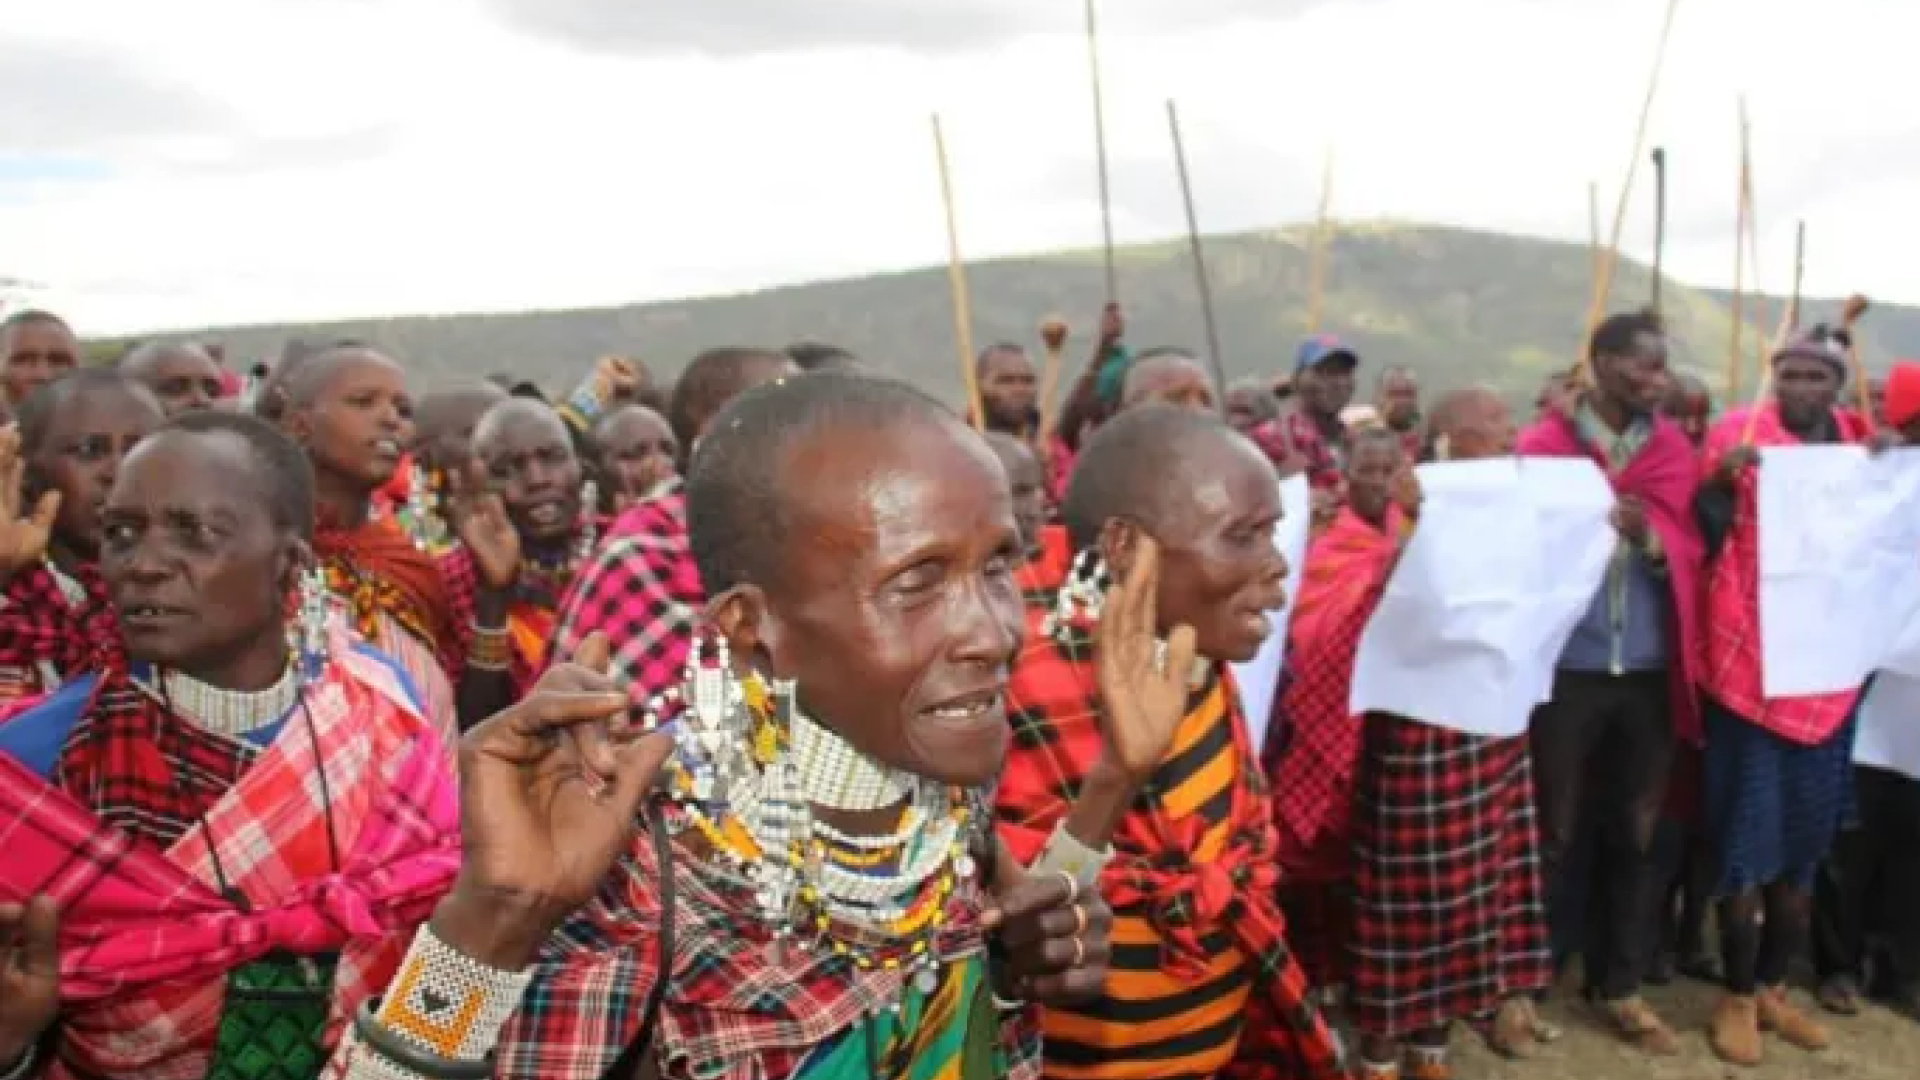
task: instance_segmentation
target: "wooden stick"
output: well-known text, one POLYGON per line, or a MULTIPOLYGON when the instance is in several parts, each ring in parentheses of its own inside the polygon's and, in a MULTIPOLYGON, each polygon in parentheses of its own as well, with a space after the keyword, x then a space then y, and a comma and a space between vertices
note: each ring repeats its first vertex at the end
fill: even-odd
POLYGON ((1621 188, 1609 242, 1602 254, 1601 270, 1591 298, 1586 322, 1586 333, 1574 369, 1575 378, 1581 376, 1588 361, 1586 343, 1603 317, 1612 279, 1618 259, 1619 247, 1634 180, 1642 157, 1653 104, 1656 98, 1672 27, 1681 0, 1668 0, 1667 6, 1637 125, 1627 176, 1621 188))
POLYGON ((1191 183, 1176 105, 1171 99, 1165 104, 1186 218, 1188 235, 1208 346, 1210 364, 1220 393, 1225 394, 1226 381, 1222 351, 1211 293, 1203 244, 1199 230, 1191 183))
POLYGON ((1650 152, 1654 173, 1655 209, 1653 257, 1652 264, 1651 306, 1656 313, 1660 311, 1663 276, 1663 262, 1667 201, 1667 164, 1665 149, 1658 146, 1650 152))
POLYGON ((979 390, 972 333, 970 304, 965 268, 960 249, 956 210, 946 145, 940 119, 937 113, 930 118, 937 160, 949 247, 949 280, 957 351, 972 422, 984 429, 985 418, 979 390))
MULTIPOLYGON (((1744 237, 1752 287, 1750 298, 1753 313, 1757 319, 1764 319, 1767 305, 1761 272, 1757 203, 1754 172, 1750 157, 1744 173, 1746 212, 1744 237)), ((1770 353, 1784 346, 1792 329, 1791 314, 1784 305, 1772 339, 1763 334, 1754 334, 1752 342, 1752 364, 1763 391, 1771 373, 1770 353)), ((1740 100, 1742 126, 1749 155, 1751 147, 1751 130, 1744 94, 1740 100)))
POLYGON ((1333 151, 1330 144, 1323 157, 1322 187, 1311 251, 1308 320, 1308 333, 1316 333, 1321 329, 1326 285, 1328 274, 1332 228, 1330 213, 1333 177, 1333 151))
POLYGON ((1599 184, 1591 180, 1588 185, 1589 236, 1590 290, 1598 287, 1600 267, 1601 237, 1599 184))
POLYGON ((1736 256, 1731 303, 1732 324, 1730 329, 1729 348, 1725 381, 1729 402, 1739 399, 1741 381, 1742 338, 1746 320, 1746 299, 1744 289, 1747 247, 1747 226, 1751 211, 1751 175, 1750 134, 1744 96, 1740 99, 1738 117, 1739 159, 1736 225, 1736 256))
POLYGON ((1085 26, 1091 81, 1093 116, 1103 237, 1106 295, 1106 303, 1113 304, 1118 302, 1117 284, 1110 190, 1109 164, 1106 141, 1103 95, 1099 56, 1096 6, 1097 0, 1085 0, 1085 26))
POLYGON ((1039 331, 1044 349, 1045 363, 1037 399, 1040 422, 1037 435, 1037 450, 1044 452, 1050 445, 1055 412, 1053 402, 1063 361, 1065 344, 1069 333, 1069 325, 1060 316, 1051 316, 1042 321, 1039 331))
POLYGON ((1860 356, 1853 327, 1869 307, 1869 301, 1864 295, 1856 294, 1848 299, 1841 321, 1848 332, 1847 356, 1850 375, 1854 383, 1856 406, 1862 419, 1871 429, 1879 426, 1873 410, 1866 371, 1860 356))
POLYGON ((1795 249, 1792 288, 1789 303, 1789 324, 1797 330, 1801 320, 1803 279, 1804 275, 1806 243, 1806 224, 1803 218, 1796 223, 1795 249))

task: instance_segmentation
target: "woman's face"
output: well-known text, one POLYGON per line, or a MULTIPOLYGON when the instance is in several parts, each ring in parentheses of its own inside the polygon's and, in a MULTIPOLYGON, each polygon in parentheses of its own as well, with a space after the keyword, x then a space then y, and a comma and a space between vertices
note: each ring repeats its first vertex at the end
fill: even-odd
POLYGON ((564 422, 550 408, 538 402, 515 401, 502 406, 482 422, 475 449, 518 534, 527 541, 553 543, 570 539, 579 520, 582 473, 564 422))
MULTIPOLYGON (((1244 662, 1251 659, 1272 629, 1268 613, 1285 604, 1286 561, 1273 543, 1273 531, 1283 511, 1272 467, 1251 443, 1224 431, 1217 437, 1193 443, 1184 468, 1170 471, 1161 520, 1167 523, 1156 537, 1161 548, 1158 618, 1162 636, 1181 624, 1194 628, 1199 654, 1217 661, 1244 662)), ((1119 520, 1110 523, 1103 538, 1104 555, 1116 580, 1125 578, 1137 525, 1119 520)))
POLYGON ((387 484, 398 467, 411 424, 412 404, 401 368, 390 359, 370 351, 357 351, 307 362, 328 365, 326 370, 303 374, 318 381, 308 401, 291 409, 288 416, 289 431, 307 450, 317 474, 370 493, 387 484))
POLYGON ((653 410, 642 406, 626 406, 606 418, 595 433, 601 475, 606 479, 615 508, 622 509, 648 496, 660 485, 675 476, 679 449, 678 442, 666 420, 653 410))
POLYGON ((1402 466, 1402 452, 1396 437, 1369 437, 1357 440, 1348 462, 1346 471, 1348 502, 1356 514, 1367 521, 1379 523, 1385 515, 1395 478, 1402 466))
POLYGON ((42 446, 33 453, 31 463, 38 487, 59 492, 62 499, 54 528, 55 540, 81 558, 91 558, 100 548, 100 514, 122 462, 131 449, 163 421, 160 405, 148 392, 134 385, 104 385, 51 391, 65 395, 52 411, 42 446))
POLYGON ((123 462, 101 512, 101 568, 131 658, 181 670, 228 689, 254 689, 284 670, 286 608, 304 558, 303 544, 275 529, 269 509, 271 495, 247 444, 233 433, 164 431, 143 443, 123 462))
POLYGON ((1022 605, 1013 577, 1021 552, 1005 475, 983 439, 956 419, 911 418, 875 429, 825 428, 796 444, 780 467, 783 550, 778 582, 744 587, 715 600, 716 619, 740 655, 762 655, 774 676, 796 679, 800 707, 868 756, 886 765, 945 783, 978 786, 999 776, 1008 735, 1004 692, 1022 631, 1022 605))

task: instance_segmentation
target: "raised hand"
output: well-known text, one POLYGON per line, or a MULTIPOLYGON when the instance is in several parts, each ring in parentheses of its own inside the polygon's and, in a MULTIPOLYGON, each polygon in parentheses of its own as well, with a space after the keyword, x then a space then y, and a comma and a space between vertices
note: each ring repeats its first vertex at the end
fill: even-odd
POLYGON ((1173 629, 1162 651, 1156 633, 1160 553, 1157 542, 1142 534, 1124 581, 1111 587, 1106 596, 1095 638, 1097 676, 1103 716, 1104 753, 1112 766, 1136 780, 1146 777, 1168 754, 1176 729, 1187 712, 1188 680, 1196 655, 1195 630, 1185 625, 1173 629))
POLYGON ((506 590, 513 586, 519 575, 521 552, 520 536, 507 514, 500 496, 488 489, 484 475, 484 468, 477 463, 471 463, 457 475, 461 477, 450 510, 455 533, 470 553, 484 585, 492 590, 506 590))
POLYGON ((463 863, 453 891, 433 917, 434 931, 448 944, 479 961, 508 971, 530 964, 543 941, 562 921, 592 898, 618 857, 630 846, 644 798, 674 744, 663 732, 635 738, 625 722, 629 696, 607 675, 608 651, 605 636, 595 633, 584 641, 571 662, 549 669, 526 698, 465 735, 459 753, 463 863))
POLYGON ((28 1052, 56 1019, 59 1006, 58 912, 51 898, 40 895, 27 904, 0 903, 0 1070, 6 1069, 28 1052))
POLYGON ((22 515, 25 462, 21 452, 19 431, 16 425, 9 424, 0 429, 0 584, 22 569, 43 557, 49 544, 61 501, 60 493, 51 491, 41 495, 27 515, 22 515))

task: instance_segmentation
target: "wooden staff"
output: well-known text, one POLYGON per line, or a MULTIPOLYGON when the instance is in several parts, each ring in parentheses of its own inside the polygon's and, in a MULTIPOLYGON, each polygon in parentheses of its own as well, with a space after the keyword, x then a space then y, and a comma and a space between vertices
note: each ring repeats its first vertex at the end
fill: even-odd
POLYGON ((1093 116, 1103 237, 1103 247, 1107 304, 1118 303, 1108 158, 1105 132, 1102 81, 1100 71, 1096 7, 1096 0, 1085 0, 1085 26, 1091 81, 1093 116))
POLYGON ((1801 321, 1802 295, 1805 262, 1806 226, 1804 218, 1796 223, 1795 254, 1788 320, 1789 325, 1797 329, 1801 321))
POLYGON ((1166 106, 1170 131, 1184 206, 1189 240, 1209 351, 1209 360, 1220 392, 1225 393, 1226 381, 1221 346, 1211 294, 1202 239, 1200 234, 1176 105, 1169 99, 1166 106))
POLYGON ((1042 322, 1039 330, 1045 354, 1045 364, 1037 400, 1040 422, 1037 434, 1038 449, 1042 451, 1050 445, 1054 414, 1053 398, 1056 392, 1059 374, 1062 367, 1065 345, 1069 332, 1069 325, 1060 316, 1050 316, 1042 322))
POLYGON ((1599 186, 1597 182, 1589 181, 1588 188, 1589 242, 1588 247, 1590 270, 1589 290, 1597 287, 1600 269, 1601 249, 1599 195, 1599 186))
POLYGON ((1751 174, 1750 131, 1745 99, 1743 95, 1739 100, 1738 124, 1739 158, 1736 222, 1736 255, 1731 302, 1731 324, 1725 382, 1729 401, 1739 399, 1743 332, 1747 318, 1744 287, 1746 264, 1748 227, 1752 211, 1751 203, 1752 191, 1751 174))
POLYGON ((971 324, 970 303, 965 268, 960 249, 955 202, 943 129, 937 113, 930 118, 936 153, 949 247, 949 279, 957 350, 972 423, 984 428, 985 420, 978 382, 971 324))
POLYGON ((1621 188, 1609 242, 1601 257, 1601 266, 1587 313, 1586 334, 1572 373, 1577 380, 1582 376, 1589 359, 1585 345, 1602 319, 1618 257, 1619 247, 1634 180, 1643 154, 1652 107, 1656 97, 1671 31, 1680 0, 1669 0, 1662 26, 1637 125, 1627 176, 1621 188))
POLYGON ((1854 294, 1847 302, 1842 314, 1842 325, 1848 332, 1847 356, 1850 376, 1854 383, 1856 406, 1862 419, 1873 429, 1879 426, 1873 410, 1866 371, 1860 357, 1853 329, 1854 325, 1870 306, 1868 298, 1860 294, 1854 294))
POLYGON ((1308 333, 1318 333, 1322 324, 1325 292, 1329 266, 1332 229, 1330 212, 1333 176, 1333 150, 1329 145, 1323 159, 1322 187, 1313 237, 1310 266, 1308 321, 1308 333))
POLYGON ((1651 307, 1657 314, 1661 309, 1661 297, 1663 278, 1663 262, 1667 201, 1667 163, 1664 148, 1656 147, 1650 152, 1654 173, 1655 211, 1651 298, 1651 307))

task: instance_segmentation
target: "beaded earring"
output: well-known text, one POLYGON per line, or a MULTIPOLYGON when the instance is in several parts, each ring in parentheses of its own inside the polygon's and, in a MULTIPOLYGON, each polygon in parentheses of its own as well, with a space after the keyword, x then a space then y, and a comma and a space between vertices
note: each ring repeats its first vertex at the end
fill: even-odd
POLYGON ((1043 620, 1043 634, 1059 637, 1077 618, 1089 621, 1098 621, 1104 604, 1105 593, 1109 585, 1109 575, 1104 559, 1095 548, 1087 548, 1076 554, 1065 580, 1057 593, 1055 609, 1043 620))
POLYGON ((591 556, 597 544, 597 520, 600 498, 599 490, 596 481, 589 479, 583 483, 580 495, 582 526, 582 530, 576 549, 576 556, 583 560, 591 556))
POLYGON ((308 683, 317 682, 324 672, 328 649, 329 592, 324 568, 316 564, 301 573, 299 603, 294 646, 302 679, 308 683))
POLYGON ((430 545, 432 508, 430 472, 422 465, 416 462, 410 466, 408 482, 407 503, 408 523, 415 547, 425 551, 430 545))

